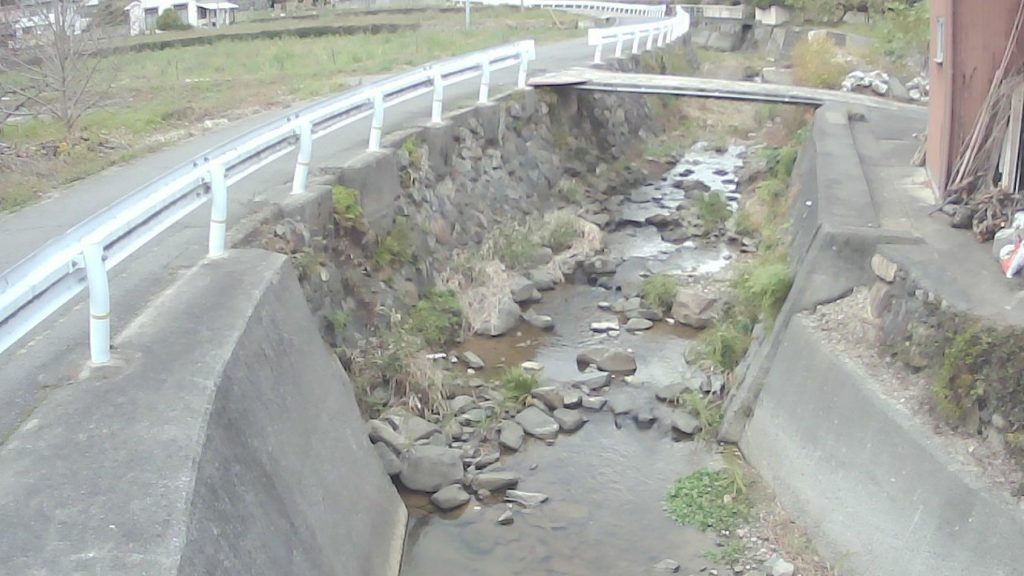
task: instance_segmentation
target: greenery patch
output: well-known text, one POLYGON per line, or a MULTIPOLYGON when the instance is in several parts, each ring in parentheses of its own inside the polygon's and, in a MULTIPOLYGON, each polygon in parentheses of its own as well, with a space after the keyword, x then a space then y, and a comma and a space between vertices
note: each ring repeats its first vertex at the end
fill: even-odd
POLYGON ((569 249, 580 235, 577 219, 575 216, 567 212, 558 212, 551 217, 546 223, 543 244, 556 253, 569 249))
POLYGON ((457 341, 462 334, 463 318, 461 306, 457 296, 454 291, 447 289, 436 289, 431 291, 413 307, 409 317, 407 326, 410 332, 422 338, 425 344, 435 349, 439 349, 457 341))
POLYGON ((751 504, 747 497, 744 484, 726 470, 713 471, 702 469, 677 481, 669 490, 665 505, 666 510, 671 517, 681 524, 691 525, 703 530, 734 530, 750 518, 751 504))
POLYGON ((663 312, 668 312, 672 308, 678 288, 678 284, 675 278, 669 275, 663 274, 655 274, 645 279, 642 284, 640 290, 641 296, 644 302, 653 309, 663 312))
POLYGON ((794 78, 797 84, 813 87, 834 89, 839 87, 849 70, 847 64, 842 61, 835 45, 827 38, 815 38, 801 41, 794 46, 792 54, 792 66, 794 78))
POLYGON ((705 440, 715 438, 723 418, 723 414, 721 402, 707 395, 697 391, 688 390, 680 398, 681 402, 690 412, 696 416, 701 426, 700 437, 705 440))
POLYGON ((342 185, 335 185, 332 189, 332 195, 334 210, 335 214, 344 221, 353 221, 362 218, 363 214, 360 199, 360 195, 358 191, 342 185))
POLYGON ((375 265, 381 269, 389 269, 411 263, 414 255, 412 235, 408 221, 403 217, 398 217, 388 234, 378 240, 378 246, 373 258, 375 265))
POLYGON ((535 224, 528 223, 507 223, 500 226, 490 235, 487 241, 485 250, 490 256, 499 261, 511 270, 521 269, 532 265, 536 258, 539 248, 541 247, 535 224))
POLYGON ((713 229, 720 228, 731 216, 732 212, 728 204, 720 194, 712 192, 700 194, 697 199, 697 204, 701 218, 706 227, 713 229))
POLYGON ((531 392, 540 384, 536 376, 527 372, 519 367, 514 367, 506 370, 501 379, 503 389, 504 388, 507 400, 517 405, 523 405, 529 399, 531 392))

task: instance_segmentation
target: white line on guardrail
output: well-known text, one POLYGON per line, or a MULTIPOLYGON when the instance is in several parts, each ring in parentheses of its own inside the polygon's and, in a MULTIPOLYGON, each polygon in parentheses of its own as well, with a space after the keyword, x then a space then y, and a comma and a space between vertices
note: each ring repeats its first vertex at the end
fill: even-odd
POLYGON ((110 304, 108 271, 163 231, 212 198, 208 255, 217 256, 225 253, 228 187, 278 158, 298 148, 291 194, 305 193, 314 140, 368 116, 372 116, 367 150, 379 150, 386 108, 424 94, 433 92, 431 120, 440 122, 443 112, 443 96, 445 87, 480 75, 479 101, 488 102, 491 73, 518 65, 517 87, 525 89, 528 62, 535 58, 535 42, 528 40, 432 63, 311 105, 210 150, 126 196, 43 246, 0 276, 0 353, 10 346, 88 286, 90 310, 90 353, 92 362, 102 364, 110 360, 110 304))

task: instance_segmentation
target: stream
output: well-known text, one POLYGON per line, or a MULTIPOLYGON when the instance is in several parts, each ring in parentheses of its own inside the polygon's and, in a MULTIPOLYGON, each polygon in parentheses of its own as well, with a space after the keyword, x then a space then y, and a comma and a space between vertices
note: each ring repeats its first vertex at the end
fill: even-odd
POLYGON ((611 343, 634 351, 638 370, 631 378, 616 377, 600 394, 633 405, 630 414, 583 410, 589 420, 578 432, 560 434, 552 443, 529 437, 519 452, 503 451, 500 466, 520 474, 519 490, 547 494, 550 500, 535 508, 513 507, 514 523, 501 526, 495 521, 508 507, 495 495, 448 513, 434 511, 426 494, 402 491, 410 514, 402 576, 446 576, 450 574, 509 575, 646 574, 662 559, 678 561, 684 574, 710 566, 703 554, 714 546, 714 535, 676 524, 663 510, 664 495, 675 480, 708 465, 715 457, 714 445, 685 438, 670 428, 668 415, 672 409, 655 399, 656 388, 676 382, 687 368, 684 354, 698 332, 662 321, 643 332, 610 335, 592 332, 591 322, 613 320, 619 315, 601 308, 622 298, 615 286, 636 288, 644 275, 665 272, 697 285, 727 267, 734 254, 720 239, 695 238, 680 244, 664 241, 658 228, 646 223, 654 215, 673 211, 687 200, 685 192, 671 184, 684 178, 699 180, 710 192, 720 194, 734 207, 738 200, 736 178, 745 152, 740 146, 717 152, 698 144, 665 175, 631 192, 616 213, 618 227, 605 235, 608 253, 623 260, 616 273, 600 284, 614 289, 569 282, 547 293, 532 309, 554 319, 555 331, 544 332, 523 325, 518 331, 500 338, 472 337, 461 348, 478 354, 489 367, 482 377, 498 377, 503 369, 529 360, 542 364, 541 385, 570 382, 580 376, 575 359, 581 350, 611 343))

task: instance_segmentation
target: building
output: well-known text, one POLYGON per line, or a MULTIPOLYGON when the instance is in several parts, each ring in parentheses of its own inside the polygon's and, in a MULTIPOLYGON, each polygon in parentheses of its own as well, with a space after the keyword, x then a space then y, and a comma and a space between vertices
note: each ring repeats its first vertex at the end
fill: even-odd
MULTIPOLYGON (((945 191, 962 146, 970 137, 1013 34, 1022 0, 930 0, 931 16, 931 39, 929 64, 930 94, 927 154, 927 167, 932 181, 937 189, 945 191)), ((1018 104, 1015 135, 1007 140, 1007 164, 1020 167, 1020 109, 1018 104)), ((1018 68, 1024 61, 1024 33, 1021 33, 1010 54, 1010 71, 1018 68)), ((1015 178, 1014 187, 1019 188, 1015 178)))
POLYGON ((230 2, 221 1, 173 0, 134 0, 124 10, 128 13, 130 35, 154 33, 158 30, 156 24, 158 16, 166 10, 171 9, 177 12, 181 21, 187 23, 193 27, 222 27, 234 23, 238 5, 230 2))

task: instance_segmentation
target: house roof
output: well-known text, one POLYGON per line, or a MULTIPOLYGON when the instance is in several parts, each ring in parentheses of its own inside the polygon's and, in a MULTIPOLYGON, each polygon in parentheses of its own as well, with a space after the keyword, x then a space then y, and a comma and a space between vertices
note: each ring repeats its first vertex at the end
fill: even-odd
POLYGON ((238 9, 240 7, 238 5, 230 2, 199 2, 196 6, 210 10, 238 9))

